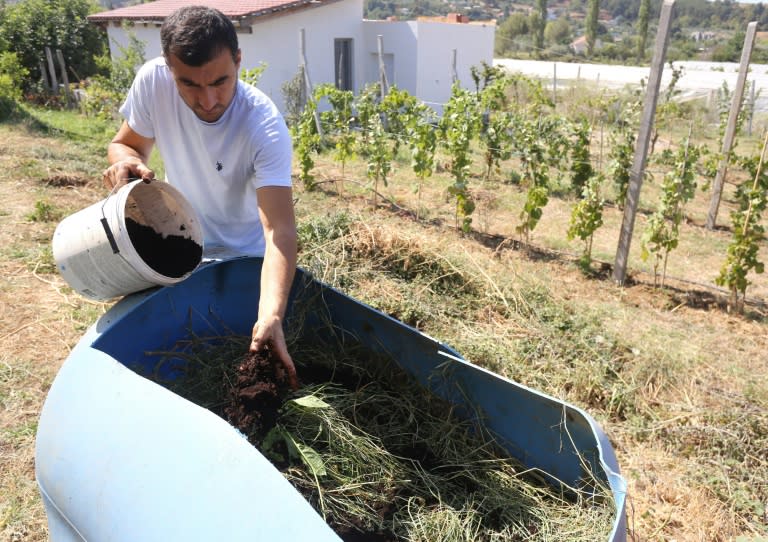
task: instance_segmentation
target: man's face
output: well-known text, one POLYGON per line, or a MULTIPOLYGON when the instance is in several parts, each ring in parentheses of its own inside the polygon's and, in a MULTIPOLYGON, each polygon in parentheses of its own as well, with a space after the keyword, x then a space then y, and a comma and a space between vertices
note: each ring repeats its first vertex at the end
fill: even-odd
POLYGON ((206 122, 215 122, 223 115, 233 98, 236 88, 240 62, 240 50, 238 50, 234 61, 228 49, 222 48, 220 52, 208 62, 198 67, 187 66, 179 58, 172 54, 167 57, 166 61, 174 77, 179 94, 183 100, 193 111, 197 117, 206 122))

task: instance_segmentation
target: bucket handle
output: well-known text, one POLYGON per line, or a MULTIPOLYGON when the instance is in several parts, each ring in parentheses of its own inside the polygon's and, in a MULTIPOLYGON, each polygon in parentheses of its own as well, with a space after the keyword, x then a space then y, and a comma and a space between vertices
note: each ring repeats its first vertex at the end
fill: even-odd
MULTIPOLYGON (((104 230, 109 243, 113 251, 113 254, 118 254, 120 251, 115 239, 114 235, 110 227, 104 211, 107 201, 113 194, 117 185, 113 185, 109 193, 102 203, 101 210, 102 217, 100 221, 104 230)), ((127 182, 129 183, 133 181, 139 179, 129 178, 127 182)))

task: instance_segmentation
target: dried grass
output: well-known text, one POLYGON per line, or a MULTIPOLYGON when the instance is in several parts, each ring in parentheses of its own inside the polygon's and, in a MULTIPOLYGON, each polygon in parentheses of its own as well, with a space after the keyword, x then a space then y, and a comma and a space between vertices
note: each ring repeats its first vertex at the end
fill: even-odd
MULTIPOLYGON (((765 453, 752 453, 752 463, 732 461, 732 449, 748 438, 759 444, 765 433, 749 434, 746 424, 768 408, 768 339, 764 307, 743 317, 725 314, 711 298, 710 280, 719 266, 730 231, 705 232, 701 226, 708 198, 700 196, 688 210, 692 221, 682 226, 681 246, 670 256, 670 275, 684 279, 673 283, 681 290, 664 292, 642 286, 653 281, 648 275, 636 275, 641 283, 619 288, 599 274, 585 276, 572 263, 579 244, 562 245, 565 218, 572 202, 553 197, 532 237, 533 248, 556 248, 544 258, 515 247, 494 254, 482 238, 465 238, 442 224, 453 224, 452 205, 446 196, 447 176, 439 171, 423 191, 422 225, 383 210, 373 211, 369 202, 358 199, 351 182, 342 198, 329 191, 304 192, 297 186, 297 210, 302 227, 310 228, 322 219, 337 224, 337 213, 326 214, 328 209, 347 209, 349 226, 334 239, 321 232, 310 246, 303 247, 302 264, 319 278, 448 342, 466 357, 497 372, 589 409, 611 438, 629 486, 629 527, 632 540, 729 540, 768 537, 767 496, 761 481, 768 480, 765 453), (484 296, 478 300, 433 291, 427 279, 400 277, 377 264, 379 251, 388 252, 388 244, 368 245, 369 262, 346 248, 363 242, 347 236, 350 229, 376 228, 396 233, 434 262, 439 270, 447 257, 459 274, 484 296), (612 365, 604 360, 595 367, 584 342, 604 357, 613 352, 628 356, 620 368, 621 379, 599 381, 598 389, 617 390, 631 408, 621 417, 614 401, 590 404, 582 399, 590 396, 571 382, 591 382, 574 376, 574 369, 605 376, 612 365), (580 357, 567 359, 568 342, 554 320, 542 319, 541 302, 565 308, 565 322, 577 323, 580 357), (541 355, 522 357, 518 349, 523 344, 541 355), (743 416, 732 416, 734 405, 749 405, 743 416), (750 509, 748 502, 762 503, 762 511, 750 509)), ((0 185, 0 390, 0 540, 46 541, 45 517, 31 474, 34 439, 20 436, 33 427, 49 385, 70 348, 107 305, 92 305, 70 291, 59 277, 39 273, 40 246, 48 245, 53 224, 32 223, 25 217, 44 196, 69 209, 81 208, 103 195, 96 174, 104 166, 101 151, 86 155, 64 138, 41 137, 22 128, 0 124, 0 165, 6 173, 0 185), (40 181, 60 174, 95 179, 83 186, 53 188, 40 181)), ((493 181, 482 188, 495 194, 483 201, 483 217, 477 223, 494 236, 512 235, 520 208, 514 186, 493 181)), ((414 179, 406 164, 398 164, 386 194, 404 208, 415 209, 414 179)), ((595 242, 595 256, 607 263, 613 260, 621 215, 611 207, 595 242)), ((438 509, 433 517, 414 519, 414 532, 429 533, 420 526, 442 521, 462 530, 463 516, 448 517, 438 509)), ((747 295, 764 298, 768 275, 757 275, 747 295)), ((658 185, 646 181, 642 197, 649 209, 658 185)), ((364 180, 365 171, 348 163, 344 175, 364 180)), ((632 274, 644 264, 633 254, 629 260, 632 274)), ((320 156, 318 171, 321 178, 331 160, 320 156)), ((636 231, 641 231, 644 218, 639 216, 636 231)))
MULTIPOLYGON (((451 406, 422 389, 388 360, 358 345, 319 342, 313 331, 312 341, 292 340, 292 352, 301 374, 313 375, 315 382, 307 382, 284 402, 274 428, 248 436, 339 533, 362 532, 407 541, 434 540, 450 541, 531 540, 590 540, 606 538, 613 518, 612 500, 602 488, 596 494, 556 490, 501 451, 490 434, 479 424, 463 421, 453 414, 451 406)), ((180 369, 184 376, 168 384, 175 392, 219 413, 234 379, 233 370, 247 345, 245 337, 184 342, 181 351, 166 355, 174 366, 183 357, 189 365, 180 369)))

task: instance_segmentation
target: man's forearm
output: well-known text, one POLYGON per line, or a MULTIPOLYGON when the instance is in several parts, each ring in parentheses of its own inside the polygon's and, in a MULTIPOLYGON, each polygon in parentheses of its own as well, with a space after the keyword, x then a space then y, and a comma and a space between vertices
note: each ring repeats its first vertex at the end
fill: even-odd
POLYGON ((285 314, 288 298, 296 269, 297 259, 297 243, 295 231, 273 233, 272 240, 268 239, 266 247, 262 270, 258 319, 263 320, 276 318, 282 321, 285 314))
POLYGON ((135 149, 123 143, 113 141, 109 145, 107 151, 107 157, 109 164, 114 164, 123 161, 134 161, 146 164, 149 158, 135 149))
POLYGON ((107 159, 110 165, 103 173, 104 181, 106 186, 113 189, 122 185, 132 178, 141 178, 145 180, 154 179, 154 173, 148 166, 149 157, 155 141, 150 138, 146 138, 133 131, 128 124, 124 121, 117 133, 108 146, 107 151, 107 159))

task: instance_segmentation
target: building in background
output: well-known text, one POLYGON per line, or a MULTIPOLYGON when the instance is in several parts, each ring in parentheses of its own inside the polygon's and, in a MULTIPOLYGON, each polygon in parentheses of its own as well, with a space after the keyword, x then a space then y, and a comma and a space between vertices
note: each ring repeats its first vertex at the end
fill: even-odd
MULTIPOLYGON (((461 15, 408 21, 375 21, 363 19, 363 0, 220 0, 201 3, 218 9, 231 18, 237 29, 243 56, 242 69, 250 69, 267 64, 258 85, 282 110, 284 106, 283 85, 297 75, 301 61, 300 37, 303 31, 304 49, 308 74, 313 85, 332 83, 341 88, 357 93, 368 84, 380 81, 379 41, 382 45, 382 58, 388 84, 406 90, 440 112, 449 98, 454 77, 466 88, 475 88, 470 69, 484 62, 492 66, 495 31, 495 21, 469 23, 461 15)), ((153 2, 110 10, 89 16, 89 21, 107 29, 112 57, 120 55, 120 48, 128 45, 131 32, 145 44, 146 59, 161 55, 160 27, 165 17, 188 2, 181 0, 158 0, 153 2)))

